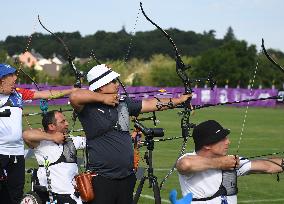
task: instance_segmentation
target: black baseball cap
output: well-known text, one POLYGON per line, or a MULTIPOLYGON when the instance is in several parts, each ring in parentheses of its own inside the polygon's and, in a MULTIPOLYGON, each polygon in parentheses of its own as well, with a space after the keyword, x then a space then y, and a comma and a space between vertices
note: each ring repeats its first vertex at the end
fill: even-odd
POLYGON ((195 145, 195 151, 196 151, 200 150, 203 146, 216 143, 218 142, 227 136, 230 132, 230 130, 228 129, 224 129, 217 121, 213 120, 209 120, 204 122, 203 122, 194 127, 193 134, 192 134, 195 145))

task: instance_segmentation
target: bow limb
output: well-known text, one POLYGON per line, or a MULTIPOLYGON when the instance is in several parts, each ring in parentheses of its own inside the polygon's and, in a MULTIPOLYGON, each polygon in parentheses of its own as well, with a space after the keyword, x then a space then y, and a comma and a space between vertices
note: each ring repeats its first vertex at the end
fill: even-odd
MULTIPOLYGON (((64 42, 62 38, 61 38, 57 35, 45 27, 42 23, 38 14, 38 20, 41 26, 48 32, 58 40, 63 46, 67 55, 67 57, 69 65, 73 71, 75 76, 76 81, 75 82, 74 87, 77 88, 81 88, 82 85, 81 80, 83 78, 83 74, 79 71, 77 69, 75 65, 74 66, 73 58, 71 55, 70 51, 68 47, 65 42, 64 42)), ((73 132, 75 125, 77 117, 77 115, 75 111, 73 109, 72 118, 73 124, 70 131, 69 130, 69 134, 73 132)))
MULTIPOLYGON (((262 37, 262 45, 261 45, 263 53, 264 53, 268 60, 274 64, 280 71, 284 73, 284 68, 275 61, 272 58, 268 53, 264 45, 264 40, 262 37)), ((262 157, 275 155, 284 153, 283 151, 281 152, 277 152, 265 154, 254 156, 243 158, 244 159, 253 159, 262 157)), ((241 134, 239 140, 237 150, 236 156, 238 154, 240 146, 240 143, 242 135, 244 128, 245 123, 248 109, 249 106, 247 105, 247 106, 244 119, 242 126, 241 134)), ((270 99, 277 99, 282 97, 276 96, 271 96, 271 97, 256 99, 250 99, 243 102, 248 102, 249 105, 250 100, 251 101, 263 100, 270 99)), ((254 73, 253 82, 256 80, 254 80, 255 78, 258 67, 258 62, 257 64, 254 73)), ((275 162, 272 161, 267 159, 263 159, 261 160, 266 160, 275 164, 283 168, 283 167, 275 162)), ((252 85, 251 87, 253 87, 253 83, 252 85)))
MULTIPOLYGON (((143 14, 147 20, 163 33, 163 34, 168 40, 171 44, 175 52, 176 70, 177 74, 182 81, 185 89, 185 94, 190 94, 193 92, 191 86, 191 82, 187 74, 186 73, 186 69, 190 67, 191 66, 187 66, 187 68, 182 60, 176 45, 172 39, 166 31, 165 31, 159 26, 150 19, 143 10, 142 4, 140 1, 140 7, 143 14)), ((192 125, 189 120, 191 111, 190 105, 191 99, 189 96, 188 100, 183 103, 182 106, 184 109, 182 112, 181 125, 183 141, 182 147, 179 155, 178 158, 182 155, 184 154, 189 136, 189 132, 192 125)), ((171 169, 161 182, 160 187, 161 190, 165 182, 172 173, 174 171, 176 164, 177 160, 176 159, 175 163, 171 169)))
MULTIPOLYGON (((187 74, 186 73, 186 69, 190 67, 191 66, 187 66, 187 68, 181 58, 180 54, 176 45, 173 40, 168 33, 159 26, 148 17, 145 12, 142 6, 142 2, 140 2, 140 8, 143 14, 147 20, 163 33, 164 36, 168 39, 172 46, 174 50, 175 54, 176 66, 176 70, 177 74, 182 81, 185 89, 185 94, 190 94, 193 92, 191 86, 191 82, 187 74)), ((183 116, 181 122, 182 134, 184 138, 188 137, 190 128, 189 125, 190 110, 190 106, 191 96, 187 101, 183 103, 183 109, 184 107, 183 116)))
POLYGON ((177 63, 177 65, 180 69, 185 70, 185 65, 182 60, 177 47, 172 39, 166 31, 164 30, 149 18, 144 11, 142 6, 142 2, 140 2, 140 7, 143 14, 147 20, 161 31, 164 35, 170 42, 172 45, 174 49, 177 63))
POLYGON ((272 58, 268 53, 264 45, 264 39, 262 39, 262 45, 261 46, 263 51, 265 55, 269 60, 271 62, 282 72, 284 73, 284 68, 280 65, 274 60, 272 58))
POLYGON ((142 6, 142 2, 140 2, 140 8, 143 14, 148 21, 156 27, 156 28, 162 32, 164 36, 168 39, 172 46, 174 50, 175 54, 176 66, 176 70, 178 75, 183 82, 185 87, 185 93, 188 94, 192 93, 192 90, 190 86, 191 86, 189 78, 185 72, 186 69, 190 67, 191 66, 185 66, 184 62, 182 61, 181 56, 176 45, 173 40, 168 33, 164 30, 158 25, 149 18, 146 14, 142 6))
POLYGON ((77 69, 75 65, 74 66, 73 58, 70 53, 70 51, 68 47, 65 42, 64 42, 62 38, 61 38, 57 35, 45 27, 42 23, 38 14, 38 20, 41 26, 48 32, 53 36, 63 45, 66 52, 69 65, 72 69, 74 73, 76 78, 76 83, 75 81, 74 87, 81 88, 81 79, 83 76, 77 69))
MULTIPOLYGON (((46 99, 40 99, 40 108, 42 112, 42 113, 46 113, 46 112, 48 109, 48 100, 46 99)), ((36 87, 37 90, 40 91, 42 90, 39 87, 39 86, 35 80, 27 73, 21 68, 22 62, 18 68, 18 69, 31 80, 36 87)), ((26 52, 28 50, 29 42, 30 44, 32 37, 32 33, 31 36, 30 36, 28 44, 26 48, 26 52)), ((30 123, 26 117, 24 116, 28 125, 30 128, 31 129, 32 129, 32 125, 31 127, 30 123)))
POLYGON ((40 90, 40 89, 37 83, 33 78, 32 80, 32 77, 28 74, 20 67, 18 69, 24 74, 33 82, 39 92, 40 90))
MULTIPOLYGON (((46 114, 46 112, 48 109, 48 100, 46 99, 41 99, 40 102, 40 108, 44 114, 45 112, 46 114)), ((41 91, 36 81, 28 74, 20 67, 18 69, 31 80, 36 87, 38 91, 41 91)), ((28 120, 27 121, 27 122, 30 127, 31 129, 31 127, 28 120)))

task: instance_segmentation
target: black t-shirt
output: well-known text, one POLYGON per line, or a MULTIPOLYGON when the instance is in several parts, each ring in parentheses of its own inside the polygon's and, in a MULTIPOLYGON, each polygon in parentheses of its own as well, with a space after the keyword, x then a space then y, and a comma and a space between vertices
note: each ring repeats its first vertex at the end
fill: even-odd
POLYGON ((129 116, 138 116, 142 107, 142 102, 133 100, 127 97, 124 101, 120 101, 118 106, 114 107, 99 103, 94 103, 85 105, 84 109, 77 115, 83 127, 87 138, 89 167, 90 169, 107 178, 116 179, 124 178, 133 173, 133 150, 131 137, 129 131, 129 116))

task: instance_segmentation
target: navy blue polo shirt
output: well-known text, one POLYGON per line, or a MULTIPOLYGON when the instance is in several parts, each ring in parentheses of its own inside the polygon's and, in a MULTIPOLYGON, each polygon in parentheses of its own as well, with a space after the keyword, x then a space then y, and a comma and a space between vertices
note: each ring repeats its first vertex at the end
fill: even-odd
POLYGON ((133 149, 131 136, 129 132, 129 116, 138 116, 142 107, 142 101, 136 101, 127 97, 124 101, 120 101, 119 105, 114 107, 99 103, 86 104, 83 110, 77 115, 83 127, 87 138, 88 160, 89 169, 96 172, 102 176, 113 179, 119 179, 124 178, 133 173, 133 149))

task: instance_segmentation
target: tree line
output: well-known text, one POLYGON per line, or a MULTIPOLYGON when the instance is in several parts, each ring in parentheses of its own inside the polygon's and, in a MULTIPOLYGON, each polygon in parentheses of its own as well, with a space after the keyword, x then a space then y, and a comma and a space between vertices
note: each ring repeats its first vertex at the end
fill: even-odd
MULTIPOLYGON (((174 51, 171 45, 159 30, 143 32, 137 32, 133 35, 126 32, 124 28, 120 31, 116 32, 111 32, 99 31, 92 35, 88 35, 83 38, 79 32, 67 33, 55 33, 59 36, 66 42, 73 56, 84 58, 90 58, 89 62, 82 64, 76 63, 77 68, 85 73, 98 62, 93 57, 97 58, 100 62, 112 65, 113 69, 121 73, 121 77, 124 82, 129 85, 168 86, 183 86, 175 71, 174 51)), ((193 78, 207 77, 210 71, 216 80, 218 86, 228 85, 232 87, 240 86, 245 87, 254 80, 254 86, 270 87, 274 85, 279 89, 283 87, 284 77, 266 58, 262 53, 257 51, 255 45, 250 45, 245 41, 236 39, 232 28, 230 26, 222 39, 216 39, 214 30, 200 34, 190 31, 183 31, 176 29, 172 29, 166 30, 173 38, 182 56, 183 61, 193 67, 188 70, 189 76, 193 78), (257 73, 254 79, 254 72, 257 73)), ((66 53, 63 46, 55 40, 52 35, 35 33, 31 36, 8 36, 5 41, 0 42, 0 57, 1 61, 6 61, 5 54, 10 56, 23 52, 27 44, 27 41, 31 38, 31 47, 48 59, 55 53, 66 58, 66 53)), ((66 64, 62 69, 59 77, 55 79, 33 70, 27 70, 37 81, 44 82, 70 85, 74 80, 73 72, 66 64)), ((269 48, 268 51, 280 64, 284 64, 284 53, 269 48)), ((28 80, 23 78, 21 82, 28 80)), ((205 84, 197 84, 202 87, 205 84)))
MULTIPOLYGON (((83 38, 79 32, 67 33, 54 33, 64 40, 68 46, 73 56, 84 58, 90 57, 92 49, 99 60, 105 60, 124 59, 130 48, 131 50, 130 58, 149 59, 154 54, 161 54, 172 55, 173 51, 159 30, 156 30, 144 32, 137 32, 133 35, 126 32, 123 27, 121 31, 115 32, 111 32, 99 31, 92 35, 88 35, 83 38)), ((30 46, 46 58, 51 57, 55 53, 64 57, 66 54, 62 45, 50 34, 35 33, 30 36, 8 36, 4 41, 0 42, 0 48, 6 50, 10 56, 21 53, 26 48, 28 40, 32 41, 30 46)), ((197 56, 206 50, 221 46, 224 40, 215 38, 215 31, 204 32, 203 34, 199 34, 192 31, 183 31, 176 29, 170 29, 166 31, 172 36, 173 36, 177 45, 185 56, 197 56)))

